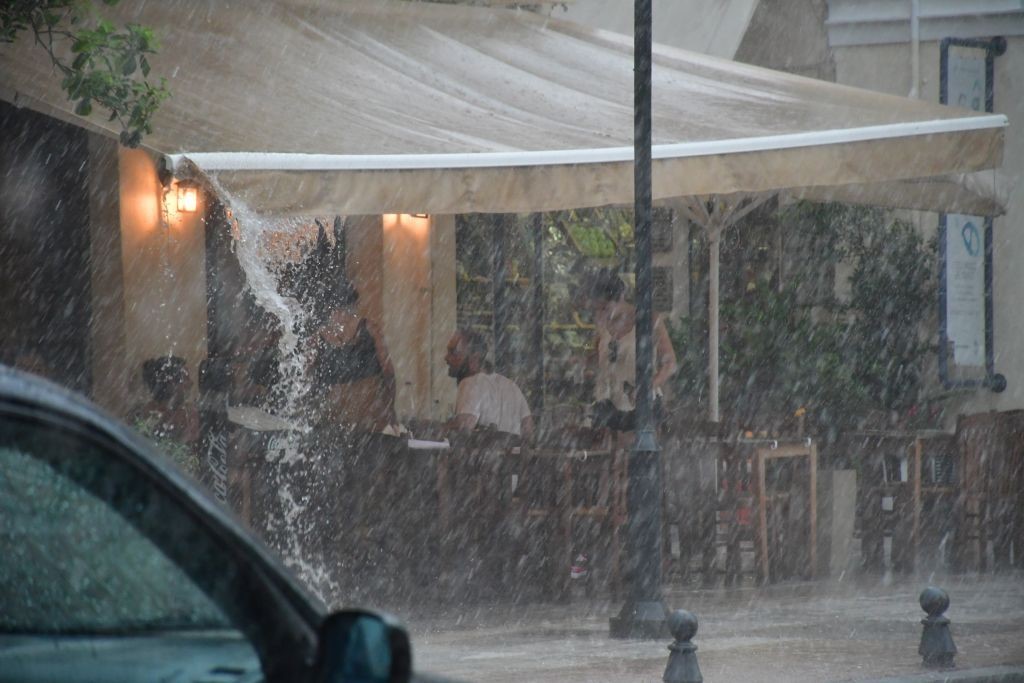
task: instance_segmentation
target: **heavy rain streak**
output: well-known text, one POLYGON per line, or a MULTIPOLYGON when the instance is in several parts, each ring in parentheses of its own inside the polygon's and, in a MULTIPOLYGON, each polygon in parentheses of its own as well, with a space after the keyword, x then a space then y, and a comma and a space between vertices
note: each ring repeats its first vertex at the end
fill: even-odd
MULTIPOLYGON (((231 646, 209 670, 223 676, 255 666, 270 681, 286 670, 253 624, 230 604, 254 598, 259 573, 282 571, 273 589, 319 616, 358 606, 395 615, 410 635, 414 671, 453 680, 552 682, 846 681, 1021 680, 1024 669, 1024 333, 1017 310, 1022 292, 1022 149, 1024 10, 968 1, 742 0, 283 0, 253 8, 193 0, 16 3, 0 10, 0 361, 84 396, 156 449, 156 461, 100 458, 105 442, 93 434, 73 448, 65 421, 52 437, 24 440, 26 411, 0 395, 0 537, 0 682, 27 680, 42 652, 14 652, 21 638, 231 631, 231 646), (50 438, 75 459, 35 453, 50 438)), ((358 666, 399 669, 394 637, 385 657, 369 651, 358 666)), ((74 647, 61 642, 55 665, 75 671, 74 647)), ((346 631, 346 657, 363 645, 346 631)))

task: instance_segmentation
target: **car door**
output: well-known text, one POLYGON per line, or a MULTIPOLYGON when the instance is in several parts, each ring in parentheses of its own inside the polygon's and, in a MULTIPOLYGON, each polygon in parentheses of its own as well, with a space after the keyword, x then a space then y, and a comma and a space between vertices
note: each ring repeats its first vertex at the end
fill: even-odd
POLYGON ((315 666, 322 607, 300 590, 280 567, 182 477, 119 426, 89 414, 79 402, 35 401, 0 396, 0 681, 211 681, 308 680, 315 666))

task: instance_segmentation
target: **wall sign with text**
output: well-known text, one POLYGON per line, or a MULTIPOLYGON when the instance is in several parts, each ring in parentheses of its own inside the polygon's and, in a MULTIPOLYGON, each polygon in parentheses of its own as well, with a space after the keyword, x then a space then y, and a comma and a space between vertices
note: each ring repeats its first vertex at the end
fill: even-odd
MULTIPOLYGON (((987 386, 995 392, 1005 389, 1006 378, 994 372, 994 352, 992 282, 992 244, 993 222, 992 217, 955 214, 940 214, 938 239, 940 268, 939 298, 939 366, 940 378, 946 388, 987 386)), ((979 111, 992 112, 994 107, 994 58, 1006 51, 1003 39, 977 40, 946 38, 940 43, 940 103, 979 111)))

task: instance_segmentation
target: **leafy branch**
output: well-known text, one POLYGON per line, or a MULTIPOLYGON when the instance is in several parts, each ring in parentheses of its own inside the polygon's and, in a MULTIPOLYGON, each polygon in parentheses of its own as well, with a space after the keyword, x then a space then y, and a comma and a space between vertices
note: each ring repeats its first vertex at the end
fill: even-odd
MULTIPOLYGON (((721 403, 742 427, 765 425, 804 408, 811 417, 809 427, 825 435, 853 428, 879 412, 909 417, 926 398, 926 368, 936 349, 929 333, 935 287, 936 243, 923 238, 913 226, 882 211, 841 205, 799 203, 780 210, 776 217, 792 241, 784 285, 780 285, 777 272, 765 272, 721 303, 720 376, 721 403), (849 266, 849 294, 842 302, 835 297, 832 267, 841 262, 849 266)), ((678 320, 669 328, 682 365, 674 380, 678 402, 694 410, 703 410, 707 401, 707 317, 703 313, 678 320)))
MULTIPOLYGON (((95 18, 93 3, 88 0, 9 0, 0 6, 0 42, 12 43, 24 30, 31 30, 36 44, 43 48, 62 75, 61 87, 75 103, 75 114, 88 117, 96 104, 109 112, 109 120, 118 122, 121 127, 120 140, 124 146, 137 147, 144 135, 152 132, 152 117, 159 106, 170 94, 162 77, 156 85, 147 80, 151 69, 148 56, 156 54, 159 46, 151 28, 129 23, 119 30, 110 21, 95 18), (69 51, 72 56, 69 62, 65 56, 69 51)), ((120 0, 101 0, 107 6, 115 5, 120 0)))

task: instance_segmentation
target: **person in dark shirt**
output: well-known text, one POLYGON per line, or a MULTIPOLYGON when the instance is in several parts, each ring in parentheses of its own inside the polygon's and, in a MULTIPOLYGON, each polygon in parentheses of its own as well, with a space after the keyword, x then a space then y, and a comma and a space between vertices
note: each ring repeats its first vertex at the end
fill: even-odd
POLYGON ((312 312, 316 327, 309 340, 307 408, 312 429, 304 438, 303 451, 312 456, 308 474, 310 510, 317 536, 310 542, 320 545, 325 565, 341 585, 356 586, 369 568, 389 565, 387 557, 392 557, 388 519, 381 511, 382 463, 404 446, 404 441, 395 437, 395 375, 388 351, 377 328, 357 311, 358 292, 345 278, 336 276, 323 286, 312 312))
POLYGON ((322 323, 313 336, 309 372, 310 389, 309 396, 315 424, 330 424, 344 427, 353 432, 380 433, 395 425, 395 380, 392 362, 379 330, 357 311, 358 291, 346 280, 342 279, 324 293, 329 299, 322 323))
POLYGON ((151 396, 150 400, 134 411, 135 421, 144 423, 151 432, 151 436, 158 440, 168 439, 186 446, 190 451, 195 449, 199 434, 199 420, 197 407, 190 397, 192 381, 184 358, 177 356, 147 358, 142 365, 142 379, 151 396))

